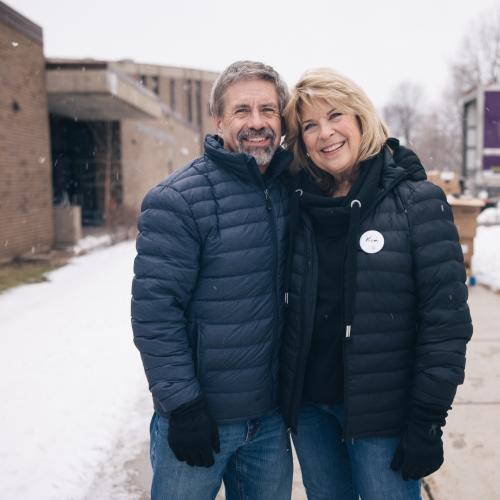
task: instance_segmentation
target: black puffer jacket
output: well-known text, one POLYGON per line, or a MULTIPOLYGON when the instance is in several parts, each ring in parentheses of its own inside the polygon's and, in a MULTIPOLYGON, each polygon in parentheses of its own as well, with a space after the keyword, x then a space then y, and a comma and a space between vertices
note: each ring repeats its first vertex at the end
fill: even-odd
POLYGON ((215 136, 206 136, 204 155, 174 173, 148 193, 142 204, 132 291, 132 322, 135 344, 140 351, 157 413, 168 416, 176 407, 195 399, 202 393, 206 396, 211 415, 219 422, 260 417, 277 406, 279 347, 283 323, 283 273, 287 248, 286 231, 288 211, 288 195, 279 178, 290 162, 291 154, 281 149, 276 152, 265 176, 261 175, 253 157, 229 152, 215 136))
MULTIPOLYGON (((466 277, 461 249, 451 210, 441 189, 426 181, 425 171, 414 153, 391 141, 394 155, 385 146, 378 158, 383 162, 380 185, 374 203, 366 210, 354 203, 351 223, 355 219, 353 252, 348 252, 344 282, 346 304, 344 316, 346 331, 344 339, 344 399, 346 420, 345 431, 346 437, 399 434, 406 423, 412 404, 445 412, 451 405, 458 385, 463 382, 466 344, 473 332, 467 301, 466 277), (360 238, 373 229, 383 236, 383 247, 375 253, 367 253, 360 246, 360 238)), ((304 374, 314 322, 318 272, 316 248, 312 225, 307 213, 301 211, 298 225, 294 232, 293 252, 290 257, 287 326, 282 347, 280 404, 287 424, 296 432, 298 410, 301 402, 304 374)), ((299 188, 291 196, 301 196, 299 188)))

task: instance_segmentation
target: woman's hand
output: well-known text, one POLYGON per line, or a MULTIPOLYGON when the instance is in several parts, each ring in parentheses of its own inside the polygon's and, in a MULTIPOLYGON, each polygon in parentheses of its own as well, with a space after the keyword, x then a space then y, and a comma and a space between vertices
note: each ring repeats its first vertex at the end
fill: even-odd
POLYGON ((418 480, 438 470, 442 464, 444 459, 441 427, 437 424, 418 424, 411 422, 404 433, 391 463, 391 468, 396 471, 400 469, 404 480, 418 480))

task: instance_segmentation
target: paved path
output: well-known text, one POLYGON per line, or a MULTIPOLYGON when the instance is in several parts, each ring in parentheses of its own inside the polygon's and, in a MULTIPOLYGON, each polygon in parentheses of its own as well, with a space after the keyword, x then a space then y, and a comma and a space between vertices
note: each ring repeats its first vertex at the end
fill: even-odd
MULTIPOLYGON (((425 480, 422 493, 424 500, 468 500, 472 498, 480 500, 500 500, 500 395, 500 295, 493 293, 482 287, 478 286, 471 289, 469 299, 474 325, 474 336, 468 347, 467 355, 466 382, 459 389, 452 412, 444 429, 445 451, 445 463, 441 470, 425 480)), ((150 469, 146 444, 140 455, 127 464, 126 468, 132 473, 131 490, 143 492, 136 498, 149 500, 150 469)), ((298 465, 296 460, 292 500, 306 500, 298 465)), ((223 500, 224 496, 222 491, 216 499, 223 500)))
POLYGON ((500 500, 500 327, 500 295, 495 294, 480 286, 470 288, 469 303, 471 308, 474 327, 474 334, 467 351, 466 380, 463 386, 459 387, 456 399, 444 430, 445 444, 445 463, 441 469, 426 481, 433 500, 466 500, 473 498, 479 500, 500 500))

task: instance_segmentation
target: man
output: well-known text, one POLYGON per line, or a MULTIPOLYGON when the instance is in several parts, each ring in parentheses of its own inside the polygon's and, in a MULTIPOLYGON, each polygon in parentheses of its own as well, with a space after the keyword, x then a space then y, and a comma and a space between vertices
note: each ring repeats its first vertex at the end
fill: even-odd
POLYGON ((135 343, 140 351, 156 409, 151 424, 151 457, 153 469, 152 499, 198 500, 215 498, 223 479, 227 499, 248 498, 263 500, 289 499, 291 494, 292 464, 286 431, 277 408, 277 387, 279 348, 283 319, 283 279, 286 245, 287 194, 279 179, 292 157, 279 146, 282 135, 282 112, 288 98, 286 85, 274 69, 261 63, 242 60, 231 65, 215 81, 210 101, 210 109, 218 135, 205 137, 205 155, 174 173, 148 193, 143 202, 139 225, 132 306, 132 321, 135 343))

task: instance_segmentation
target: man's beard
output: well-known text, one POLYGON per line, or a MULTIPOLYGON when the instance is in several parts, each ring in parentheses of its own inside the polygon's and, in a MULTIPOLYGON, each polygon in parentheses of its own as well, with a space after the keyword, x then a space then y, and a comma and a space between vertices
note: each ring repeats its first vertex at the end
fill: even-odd
POLYGON ((259 130, 251 128, 243 130, 238 134, 237 138, 239 146, 239 152, 243 152, 253 157, 255 160, 258 166, 264 166, 269 164, 278 146, 275 143, 276 136, 274 132, 271 128, 266 127, 259 130), (265 147, 253 146, 243 142, 248 139, 254 139, 257 138, 270 139, 270 145, 265 147))

